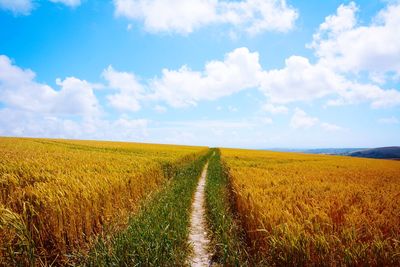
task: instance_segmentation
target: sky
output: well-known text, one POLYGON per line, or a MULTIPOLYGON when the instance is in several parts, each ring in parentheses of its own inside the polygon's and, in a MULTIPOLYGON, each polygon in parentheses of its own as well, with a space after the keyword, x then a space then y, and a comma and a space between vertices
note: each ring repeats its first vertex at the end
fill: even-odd
POLYGON ((361 1, 235 0, 0 0, 0 136, 42 137, 107 140, 251 148, 289 148, 372 147, 400 145, 400 1, 377 0, 361 1))

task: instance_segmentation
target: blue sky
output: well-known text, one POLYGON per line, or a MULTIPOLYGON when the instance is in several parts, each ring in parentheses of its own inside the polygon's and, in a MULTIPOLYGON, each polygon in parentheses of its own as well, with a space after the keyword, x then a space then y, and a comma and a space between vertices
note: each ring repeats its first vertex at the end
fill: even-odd
POLYGON ((259 148, 370 147, 400 145, 400 5, 399 1, 320 1, 250 0, 231 1, 211 0, 118 0, 111 1, 77 0, 0 0, 0 135, 111 140, 235 147, 259 148))

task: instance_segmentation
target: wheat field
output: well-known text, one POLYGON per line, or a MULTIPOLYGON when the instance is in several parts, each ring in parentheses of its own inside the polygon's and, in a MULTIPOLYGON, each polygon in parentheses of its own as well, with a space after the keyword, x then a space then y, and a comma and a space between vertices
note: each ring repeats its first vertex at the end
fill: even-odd
POLYGON ((259 264, 284 266, 315 265, 329 266, 348 265, 371 265, 375 266, 390 265, 400 265, 400 161, 352 158, 340 156, 312 155, 235 149, 222 149, 222 158, 228 170, 236 200, 236 206, 241 218, 254 254, 258 256, 259 264))
MULTIPOLYGON (((184 219, 189 213, 181 207, 183 194, 189 207, 192 192, 187 188, 195 189, 197 175, 212 151, 205 147, 199 147, 113 142, 23 138, 0 138, 0 249, 1 263, 17 263, 21 265, 50 265, 54 262, 63 265, 75 262, 72 258, 78 252, 85 257, 90 250, 91 259, 83 262, 126 262, 127 256, 123 253, 136 253, 137 248, 129 240, 149 241, 149 247, 167 246, 173 242, 161 234, 162 240, 155 238, 154 233, 163 233, 167 236, 179 235, 179 245, 170 251, 186 251, 184 219), (141 217, 132 220, 144 201, 154 194, 167 188, 171 195, 166 204, 162 193, 148 208, 141 211, 141 217), (176 219, 165 213, 167 208, 178 207, 182 214, 176 219), (126 229, 135 229, 135 225, 147 233, 133 232, 126 236, 126 229), (104 232, 105 240, 114 240, 114 243, 97 243, 104 232), (187 173, 181 173, 174 183, 169 183, 170 179, 186 169, 187 173), (135 247, 132 251, 119 251, 123 244, 127 247, 135 247), (158 225, 166 227, 152 232, 158 225), (147 223, 151 229, 146 228, 140 220, 147 223), (175 233, 164 232, 171 227, 175 233), (168 184, 178 185, 169 188, 168 184)), ((348 157, 233 149, 221 149, 221 162, 218 151, 212 155, 207 195, 208 220, 215 236, 214 243, 222 248, 219 252, 220 262, 254 266, 285 266, 400 265, 400 161, 352 158, 348 157)), ((184 262, 185 253, 176 253, 176 262, 184 262)), ((144 260, 148 261, 153 254, 149 252, 144 260)), ((155 257, 154 262, 163 261, 155 257)))
POLYGON ((0 138, 0 257, 11 257, 13 261, 27 264, 33 258, 39 258, 43 264, 48 264, 61 255, 67 255, 75 249, 88 247, 92 239, 106 227, 116 227, 124 225, 130 214, 134 213, 140 202, 170 178, 185 164, 204 154, 208 149, 204 147, 198 147, 131 143, 20 138, 0 138))

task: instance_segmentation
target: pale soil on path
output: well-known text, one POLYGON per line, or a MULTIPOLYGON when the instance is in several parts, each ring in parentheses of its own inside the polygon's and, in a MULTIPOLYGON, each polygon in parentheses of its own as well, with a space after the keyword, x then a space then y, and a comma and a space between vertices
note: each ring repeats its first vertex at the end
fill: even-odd
POLYGON ((205 203, 205 187, 207 172, 208 162, 203 169, 195 194, 192 206, 191 222, 190 227, 189 242, 193 248, 193 253, 189 260, 189 264, 194 267, 206 266, 210 266, 211 254, 208 247, 210 243, 210 241, 207 235, 207 231, 205 203))

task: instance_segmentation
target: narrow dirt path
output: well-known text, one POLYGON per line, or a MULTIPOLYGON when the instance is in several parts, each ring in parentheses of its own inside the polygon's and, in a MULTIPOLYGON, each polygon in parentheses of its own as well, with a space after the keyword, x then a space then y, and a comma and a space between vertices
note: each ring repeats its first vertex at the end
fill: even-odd
POLYGON ((207 162, 203 170, 196 190, 192 207, 191 222, 190 227, 189 242, 193 248, 193 254, 189 260, 189 264, 194 267, 206 266, 210 266, 211 255, 208 251, 208 246, 210 242, 209 238, 207 237, 205 201, 205 184, 206 180, 208 163, 207 162))

